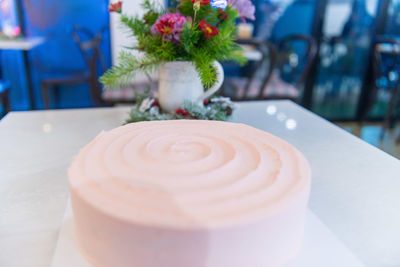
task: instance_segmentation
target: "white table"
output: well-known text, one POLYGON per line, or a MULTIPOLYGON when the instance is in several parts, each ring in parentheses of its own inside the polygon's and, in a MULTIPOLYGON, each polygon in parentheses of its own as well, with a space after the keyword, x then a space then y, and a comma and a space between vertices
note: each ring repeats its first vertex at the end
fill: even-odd
POLYGON ((25 76, 27 83, 28 88, 29 104, 31 109, 35 109, 35 104, 34 97, 31 72, 30 71, 28 55, 28 51, 40 45, 44 42, 44 38, 38 37, 33 37, 31 38, 27 38, 5 39, 0 39, 0 50, 21 50, 23 54, 23 58, 25 71, 25 76))
POLYGON ((243 53, 243 55, 247 60, 252 61, 258 61, 262 60, 263 55, 262 54, 259 50, 248 48, 246 48, 243 53))
POLYGON ((1 49, 8 50, 30 50, 44 42, 44 38, 38 37, 34 37, 32 38, 26 38, 6 39, 0 39, 0 51, 1 49))
MULTIPOLYGON (((270 132, 285 139, 300 149, 310 161, 313 172, 313 177, 310 208, 367 266, 382 267, 391 267, 400 266, 400 161, 394 158, 311 113, 288 101, 269 101, 265 102, 242 103, 234 115, 233 121, 243 122, 270 132)), ((11 112, 0 123, 0 266, 37 267, 50 266, 68 195, 67 178, 66 170, 73 156, 102 129, 110 129, 120 125, 127 116, 128 108, 70 110, 56 111, 11 112)))

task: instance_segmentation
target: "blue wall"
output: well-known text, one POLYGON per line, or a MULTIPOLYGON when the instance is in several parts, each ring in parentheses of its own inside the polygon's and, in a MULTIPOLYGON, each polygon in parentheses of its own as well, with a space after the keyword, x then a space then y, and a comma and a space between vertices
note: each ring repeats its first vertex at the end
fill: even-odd
MULTIPOLYGON (((81 25, 95 32, 99 31, 102 27, 109 25, 109 17, 107 9, 108 1, 102 0, 22 0, 23 10, 23 15, 26 31, 26 35, 30 37, 37 36, 41 36, 46 38, 46 42, 40 46, 29 52, 29 58, 35 94, 35 100, 38 108, 42 108, 42 103, 40 85, 40 81, 46 77, 54 77, 62 73, 80 70, 86 67, 79 50, 71 37, 71 32, 73 25, 81 25)), ((28 108, 28 102, 27 89, 22 59, 22 53, 19 51, 7 51, 3 53, 2 63, 4 77, 12 82, 11 97, 11 102, 13 110, 24 110, 28 108)), ((68 86, 61 88, 61 107, 65 108, 70 107, 91 107, 88 86, 84 85, 79 86, 68 86)), ((110 48, 110 38, 109 31, 105 31, 104 38, 101 48, 106 60, 108 67, 111 61, 110 48)))

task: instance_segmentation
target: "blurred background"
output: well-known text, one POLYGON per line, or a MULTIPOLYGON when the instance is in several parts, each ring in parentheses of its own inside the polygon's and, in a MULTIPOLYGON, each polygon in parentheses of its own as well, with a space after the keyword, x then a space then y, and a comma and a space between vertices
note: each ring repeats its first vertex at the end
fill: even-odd
MULTIPOLYGON (((238 41, 244 48, 248 63, 242 67, 228 62, 224 64, 226 79, 220 94, 228 96, 237 101, 276 99, 290 99, 393 155, 400 158, 400 127, 395 127, 400 113, 399 95, 400 67, 400 0, 252 0, 256 7, 256 21, 239 21, 238 41)), ((134 91, 144 89, 148 83, 146 77, 137 77, 131 87, 114 90, 104 90, 97 79, 107 68, 116 63, 119 51, 132 43, 118 22, 118 15, 108 13, 108 0, 0 0, 0 112, 2 117, 9 111, 44 109, 85 108, 134 103, 134 91)), ((141 14, 140 0, 125 0, 124 13, 141 14)), ((174 5, 173 1, 159 1, 162 6, 174 5)))

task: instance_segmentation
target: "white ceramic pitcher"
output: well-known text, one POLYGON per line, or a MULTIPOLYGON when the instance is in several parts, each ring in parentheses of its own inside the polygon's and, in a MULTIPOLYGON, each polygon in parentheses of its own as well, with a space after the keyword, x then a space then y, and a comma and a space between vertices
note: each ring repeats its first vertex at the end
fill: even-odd
POLYGON ((195 102, 202 104, 203 100, 214 94, 222 85, 224 77, 223 69, 220 63, 216 61, 213 64, 217 72, 217 78, 215 84, 205 92, 200 78, 198 72, 197 72, 193 63, 189 61, 176 61, 172 62, 169 62, 163 65, 159 69, 159 102, 162 109, 167 112, 173 112, 186 101, 195 102))

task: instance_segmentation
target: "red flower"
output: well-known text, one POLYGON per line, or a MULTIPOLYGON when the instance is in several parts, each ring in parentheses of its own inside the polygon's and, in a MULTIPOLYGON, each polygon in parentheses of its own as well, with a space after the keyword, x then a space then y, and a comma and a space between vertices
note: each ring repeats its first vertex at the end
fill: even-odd
POLYGON ((192 0, 192 3, 200 2, 200 6, 206 5, 210 3, 211 0, 192 0))
POLYGON ((206 105, 211 101, 208 99, 204 99, 203 102, 204 105, 206 105))
POLYGON ((115 3, 110 3, 109 8, 109 12, 114 12, 121 13, 122 11, 122 1, 119 1, 115 3))
POLYGON ((189 115, 189 112, 188 111, 181 108, 178 108, 175 112, 175 114, 177 114, 181 115, 185 117, 189 115))
POLYGON ((228 19, 229 17, 229 15, 222 9, 218 9, 218 18, 223 21, 228 19))
POLYGON ((171 33, 174 27, 175 23, 174 21, 170 20, 163 20, 156 24, 157 31, 161 34, 163 35, 167 35, 171 33))
POLYGON ((219 32, 218 28, 207 23, 205 19, 203 19, 203 20, 199 22, 199 26, 200 30, 204 33, 206 38, 208 39, 213 36, 217 35, 219 32))

